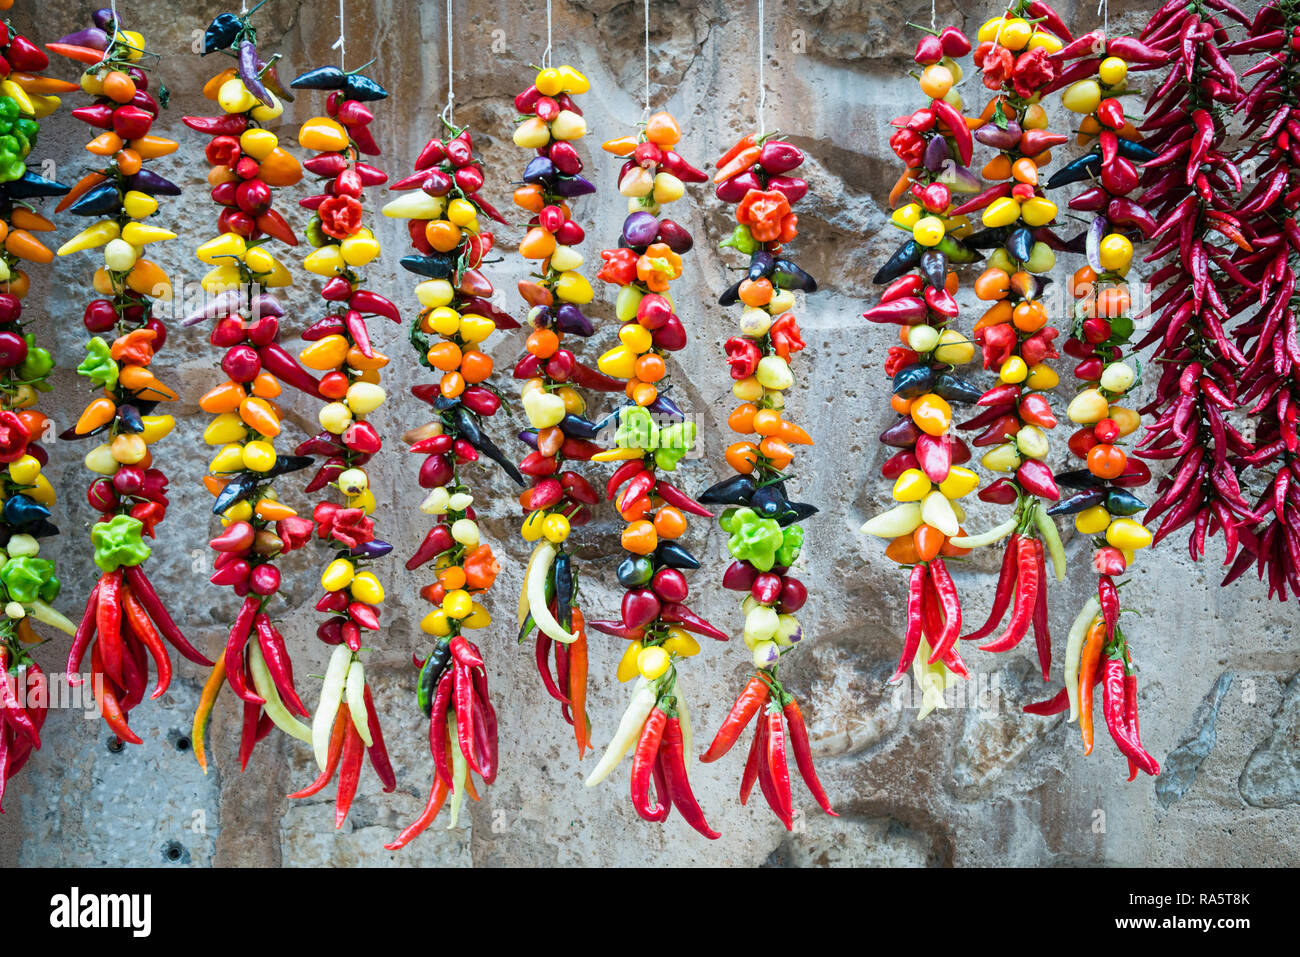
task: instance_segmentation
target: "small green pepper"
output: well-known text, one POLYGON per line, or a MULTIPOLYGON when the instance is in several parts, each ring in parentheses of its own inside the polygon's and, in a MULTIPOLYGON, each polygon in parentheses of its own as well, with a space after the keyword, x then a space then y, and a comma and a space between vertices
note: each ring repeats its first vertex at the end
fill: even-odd
POLYGON ((116 386, 118 379, 118 364, 111 358, 109 344, 99 336, 90 339, 86 344, 87 356, 77 367, 77 373, 86 376, 97 386, 111 389, 116 386))
POLYGON ((32 557, 13 557, 8 560, 0 571, 0 581, 4 586, 11 600, 26 603, 44 597, 42 589, 52 577, 55 567, 53 561, 32 557))
POLYGON ((779 525, 775 520, 761 517, 749 507, 736 510, 730 517, 730 535, 727 548, 735 559, 748 562, 760 571, 766 572, 777 564, 777 553, 784 543, 784 536, 779 525))
POLYGON ((648 410, 639 406, 631 406, 620 410, 619 422, 615 435, 615 445, 620 448, 636 448, 649 450, 658 448, 660 431, 648 410))
POLYGON ((785 567, 792 565, 800 553, 804 537, 804 529, 797 525, 790 525, 783 530, 782 542, 776 553, 776 564, 785 567))
POLYGON ((659 433, 658 449, 654 453, 655 462, 661 468, 667 471, 674 471, 681 460, 695 443, 697 429, 694 422, 679 422, 662 429, 659 433))
POLYGON ((142 541, 143 525, 140 520, 126 515, 116 515, 107 523, 101 522, 92 526, 91 537, 94 548, 94 562, 104 571, 109 572, 123 566, 133 566, 141 564, 151 553, 150 547, 142 541))
POLYGON ((733 248, 745 255, 751 255, 760 247, 754 239, 748 227, 744 225, 738 225, 729 237, 718 244, 722 248, 733 248))

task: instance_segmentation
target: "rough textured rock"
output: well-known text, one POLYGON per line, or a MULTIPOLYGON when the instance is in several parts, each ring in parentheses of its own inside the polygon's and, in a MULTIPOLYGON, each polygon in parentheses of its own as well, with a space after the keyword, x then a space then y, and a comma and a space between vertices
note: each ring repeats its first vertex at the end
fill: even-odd
MULTIPOLYGON (((238 710, 224 694, 208 736, 215 769, 205 778, 187 750, 190 718, 202 675, 183 661, 171 693, 132 716, 147 746, 111 754, 102 726, 69 709, 50 715, 45 748, 14 783, 0 827, 0 860, 27 864, 472 865, 1170 864, 1295 864, 1300 811, 1296 776, 1295 610, 1269 601, 1254 580, 1220 590, 1215 557, 1194 566, 1172 541, 1145 558, 1124 594, 1141 682, 1144 737, 1161 760, 1195 727, 1208 675, 1237 675, 1218 701, 1217 739, 1182 800, 1163 808, 1150 781, 1125 784, 1124 760, 1105 742, 1085 761, 1073 725, 1022 715, 1020 707, 1044 694, 1025 649, 1007 656, 969 655, 992 704, 965 693, 920 725, 914 699, 884 684, 899 651, 905 578, 856 528, 888 498, 875 436, 890 416, 880 365, 893 334, 860 321, 874 269, 897 244, 883 209, 898 168, 887 146, 888 119, 919 104, 904 21, 929 21, 922 0, 768 0, 767 120, 809 151, 810 194, 794 254, 824 285, 801 309, 807 342, 790 408, 819 439, 800 467, 800 490, 823 509, 809 524, 802 576, 813 592, 803 618, 809 642, 784 672, 805 706, 824 781, 843 817, 822 817, 800 791, 801 830, 788 835, 765 809, 735 802, 743 752, 692 771, 703 807, 724 838, 710 844, 675 819, 662 829, 637 821, 626 797, 626 770, 589 791, 569 733, 508 629, 524 559, 510 487, 493 471, 478 472, 486 535, 504 558, 490 609, 504 621, 484 638, 502 726, 502 776, 452 833, 436 827, 398 855, 381 846, 422 807, 431 774, 408 659, 421 648, 419 578, 392 560, 383 571, 390 598, 368 664, 400 783, 388 796, 367 771, 349 822, 336 834, 329 800, 288 801, 283 796, 315 775, 305 747, 278 736, 260 747, 247 773, 237 771, 238 710)), ((655 2, 652 100, 673 110, 686 130, 683 152, 702 166, 751 126, 757 101, 752 3, 655 2)), ((208 508, 197 397, 220 378, 204 333, 176 328, 159 365, 181 392, 180 425, 158 451, 175 493, 150 564, 198 645, 215 650, 235 605, 229 593, 206 585, 208 508)), ((643 110, 640 3, 578 0, 554 4, 554 56, 586 70, 594 86, 584 103, 593 135, 581 144, 601 193, 578 202, 588 259, 615 237, 623 213, 611 181, 617 165, 597 145, 632 128, 643 110)), ((457 0, 456 120, 471 124, 488 161, 488 192, 503 208, 524 156, 510 142, 513 94, 527 84, 547 42, 541 1, 457 0)), ((383 168, 400 176, 435 127, 447 93, 442 2, 349 4, 348 64, 377 57, 374 73, 394 94, 376 109, 383 168)), ((160 248, 162 263, 191 283, 201 275, 191 250, 211 235, 216 215, 206 196, 201 138, 183 130, 178 116, 204 110, 200 85, 220 65, 192 54, 195 32, 230 3, 126 0, 118 5, 164 57, 159 72, 174 97, 165 126, 184 146, 155 167, 187 188, 158 218, 182 236, 160 248)), ((699 421, 702 455, 685 468, 685 486, 696 491, 722 475, 729 386, 720 351, 736 317, 714 304, 735 263, 713 248, 728 229, 722 205, 701 189, 680 217, 699 240, 676 296, 694 341, 675 365, 676 393, 699 421)), ((425 530, 414 473, 396 438, 423 415, 405 390, 420 379, 400 329, 376 327, 393 399, 374 418, 389 443, 374 472, 381 528, 405 556, 425 530)), ((44 408, 66 428, 86 394, 73 372, 85 335, 79 319, 94 264, 82 254, 36 270, 31 309, 60 366, 44 408)), ((62 607, 74 612, 92 581, 80 446, 55 442, 49 476, 60 489, 62 607)), ((306 0, 277 0, 257 15, 264 49, 284 54, 284 74, 333 60, 334 6, 306 0)), ((319 553, 299 553, 284 565, 288 584, 280 611, 309 706, 326 656, 312 634, 319 553)), ((701 737, 716 727, 747 673, 743 646, 712 644, 682 667, 701 737)), ((579 533, 587 608, 613 610, 618 525, 608 513, 579 533)), ((591 714, 597 745, 607 741, 627 697, 612 675, 620 643, 593 639, 591 714)), ((716 580, 724 545, 718 529, 694 525, 690 545, 718 563, 692 577, 700 613, 735 629, 741 616, 716 580)), ((410 311, 413 281, 395 265, 406 246, 401 224, 377 218, 377 196, 367 204, 387 252, 370 280, 410 311)), ((80 171, 84 128, 64 110, 46 123, 38 151, 66 181, 80 171)), ((19 0, 12 22, 46 40, 82 26, 87 3, 46 0, 34 26, 31 2, 19 0)), ((1050 595, 1051 618, 1061 633, 1093 583, 1083 546, 1067 542, 1073 574, 1050 595)), ((987 612, 997 560, 986 553, 952 566, 972 620, 987 612)), ((525 268, 512 249, 522 230, 499 229, 505 260, 491 268, 505 305, 525 268)), ((285 326, 294 331, 318 316, 316 284, 299 271, 285 326)), ((995 8, 938 3, 938 19, 972 29, 995 8)), ((315 404, 294 396, 285 444, 315 424, 315 404)), ((287 109, 282 131, 296 151, 295 128, 321 106, 305 95, 287 109)), ((1131 28, 1146 21, 1142 4, 1114 2, 1110 19, 1131 28)), ((499 368, 509 368, 523 337, 498 335, 493 350, 499 368)), ((1063 4, 1083 30, 1096 25, 1095 5, 1063 4)), ((53 670, 68 646, 61 637, 36 653, 53 670)), ((586 347, 592 357, 615 339, 611 322, 586 347)), ((293 201, 305 184, 276 201, 301 226, 293 201)), ((969 522, 983 528, 999 511, 981 507, 969 522)), ((496 433, 511 448, 506 418, 496 433)), ((76 229, 61 218, 58 239, 76 229)))

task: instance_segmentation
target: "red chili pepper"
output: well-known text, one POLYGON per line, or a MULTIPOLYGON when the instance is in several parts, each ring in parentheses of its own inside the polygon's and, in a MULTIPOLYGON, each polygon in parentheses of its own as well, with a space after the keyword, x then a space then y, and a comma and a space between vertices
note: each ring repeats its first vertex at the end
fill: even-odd
POLYGON ((482 776, 482 769, 474 738, 473 687, 467 667, 456 661, 451 667, 455 674, 453 694, 456 717, 458 744, 470 768, 482 776))
POLYGON ((120 705, 116 688, 104 673, 99 651, 100 646, 97 642, 91 649, 92 671, 92 691, 96 699, 101 715, 108 726, 121 741, 134 744, 143 744, 142 740, 130 729, 124 712, 120 705))
POLYGON ((937 557, 928 563, 929 578, 937 594, 943 614, 944 620, 943 630, 936 636, 932 636, 933 646, 928 662, 932 664, 944 657, 956 643, 960 635, 962 620, 960 601, 954 584, 942 560, 937 557))
POLYGON ((768 723, 767 762, 776 802, 773 809, 785 824, 789 831, 792 827, 793 815, 789 772, 785 749, 785 736, 782 712, 778 710, 764 715, 765 719, 768 723))
POLYGON ((927 572, 925 564, 913 565, 910 575, 909 592, 906 614, 906 631, 903 648, 896 671, 889 680, 892 685, 901 681, 907 669, 912 663, 919 648, 923 629, 923 603, 927 572))
POLYGON ((758 778, 760 763, 760 755, 766 756, 763 746, 766 725, 763 720, 755 722, 755 733, 749 751, 739 790, 739 800, 742 805, 746 804, 754 784, 758 778))
POLYGON ((1052 648, 1047 601, 1045 551, 1042 543, 1036 539, 1032 540, 1036 558, 1038 579, 1040 584, 1037 590, 1032 622, 1036 648, 1044 681, 1050 680, 1050 672, 1052 660, 1052 648))
POLYGON ((431 708, 429 731, 429 736, 431 755, 434 761, 436 775, 450 789, 454 789, 449 750, 449 731, 447 723, 447 717, 453 694, 455 679, 453 668, 447 668, 440 679, 431 708))
POLYGON ((631 795, 633 806, 639 816, 648 821, 661 822, 667 817, 667 808, 661 803, 663 795, 657 793, 655 804, 650 805, 649 788, 668 716, 656 706, 645 721, 635 750, 631 776, 631 795))
POLYGON ((715 840, 722 835, 709 827, 692 789, 685 769, 682 739, 679 720, 675 715, 666 719, 659 751, 663 757, 664 771, 674 804, 688 824, 710 840, 715 840))
POLYGON ((346 818, 357 790, 363 754, 363 742, 355 726, 349 721, 346 727, 345 736, 339 764, 339 776, 335 811, 336 829, 341 828, 346 818))
POLYGON ((709 763, 717 760, 729 751, 745 728, 768 700, 769 686, 763 678, 755 676, 748 682, 720 727, 706 752, 699 757, 702 762, 709 763))
POLYGON ((313 795, 324 789, 332 779, 341 755, 345 735, 350 721, 346 704, 342 704, 337 713, 332 728, 328 746, 326 766, 312 783, 302 790, 287 795, 288 798, 295 799, 313 795))
POLYGON ((1015 601, 1011 619, 1005 631, 997 638, 978 647, 983 651, 1000 652, 1012 649, 1023 639, 1031 623, 1039 587, 1037 558, 1033 540, 1025 536, 1016 541, 1016 552, 1015 565, 1017 574, 1015 601))
POLYGON ((85 653, 95 634, 98 600, 100 586, 97 580, 90 593, 82 616, 74 634, 65 667, 69 685, 75 687, 85 682, 78 673, 85 653))
POLYGON ((166 692, 172 678, 172 665, 165 646, 143 608, 127 588, 123 588, 121 593, 122 599, 122 609, 133 633, 141 640, 154 660, 157 671, 157 683, 151 698, 156 699, 166 692))
POLYGON ((992 633, 1000 622, 1011 602, 1012 594, 1016 584, 1020 537, 1018 533, 1013 533, 1007 542, 994 595, 994 603, 988 619, 981 628, 965 636, 963 640, 971 641, 981 639, 992 633))
POLYGON ((789 731, 789 738, 801 776, 819 806, 829 815, 838 816, 831 806, 827 795, 817 776, 813 762, 810 743, 803 716, 795 699, 791 696, 783 708, 789 731))
POLYGON ((99 582, 100 594, 96 614, 96 625, 105 673, 120 685, 122 681, 123 667, 122 661, 123 657, 121 629, 121 599, 122 571, 118 569, 102 575, 99 582))
POLYGON ((225 656, 227 681, 238 696, 247 703, 260 706, 265 704, 265 700, 245 685, 243 650, 250 636, 256 615, 259 611, 261 598, 249 594, 244 601, 233 623, 228 636, 225 656))

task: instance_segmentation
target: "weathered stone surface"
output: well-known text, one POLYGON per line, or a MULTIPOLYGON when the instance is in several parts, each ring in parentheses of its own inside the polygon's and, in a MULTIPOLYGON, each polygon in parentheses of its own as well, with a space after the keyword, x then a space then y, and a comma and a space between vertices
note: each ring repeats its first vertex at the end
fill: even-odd
POLYGON ((1166 808, 1183 797, 1193 785, 1201 765, 1216 743, 1216 724, 1223 699, 1232 685, 1233 676, 1230 672, 1220 675, 1193 717, 1191 734, 1169 753, 1163 764, 1162 773, 1155 783, 1156 794, 1161 806, 1166 808))
MULTIPOLYGON (((260 745, 246 773, 236 767, 240 708, 224 693, 211 721, 208 777, 175 744, 187 735, 202 673, 183 661, 171 693, 132 714, 147 746, 112 755, 102 727, 69 710, 51 715, 44 749, 12 784, 0 828, 0 862, 81 864, 159 864, 170 848, 182 864, 498 866, 554 865, 1087 864, 1292 864, 1297 858, 1295 610, 1268 600, 1253 579, 1220 590, 1217 552, 1195 567, 1173 540, 1144 557, 1123 596, 1141 682, 1144 739, 1162 762, 1186 736, 1209 675, 1237 675, 1220 697, 1215 744, 1182 800, 1163 808, 1149 780, 1125 784, 1125 762, 1105 740, 1084 760, 1075 725, 1023 715, 1022 706, 1053 691, 1036 677, 1030 645, 1003 656, 965 652, 984 689, 999 689, 991 711, 965 693, 919 725, 909 685, 887 687, 903 631, 906 578, 857 527, 888 500, 876 435, 892 418, 880 367, 895 331, 862 323, 875 269, 898 245, 884 208, 899 168, 887 145, 889 118, 918 106, 905 21, 929 22, 924 0, 767 0, 766 121, 809 151, 810 198, 800 206, 801 235, 790 251, 823 285, 800 309, 807 340, 789 409, 819 440, 800 460, 798 491, 823 509, 811 522, 800 572, 812 593, 802 617, 809 640, 782 674, 804 706, 822 778, 842 818, 823 817, 796 783, 803 831, 788 835, 755 797, 745 808, 735 801, 745 748, 691 771, 702 805, 723 839, 709 843, 674 818, 662 829, 638 821, 627 800, 626 769, 589 791, 569 730, 539 685, 529 649, 516 647, 510 627, 524 559, 510 483, 495 470, 474 470, 486 536, 505 566, 489 603, 500 622, 483 636, 501 725, 502 775, 452 832, 442 821, 401 853, 382 848, 423 806, 432 772, 422 719, 413 701, 410 654, 421 650, 419 576, 389 562, 384 626, 367 661, 399 780, 389 796, 367 770, 349 821, 336 833, 330 792, 297 803, 283 797, 317 775, 308 749, 279 735, 260 745)), ((758 97, 753 2, 654 2, 652 100, 674 111, 686 131, 681 152, 703 167, 753 124, 758 97)), ((172 506, 148 566, 196 643, 215 653, 236 602, 207 583, 208 498, 197 396, 222 378, 203 330, 174 328, 158 367, 180 389, 179 426, 157 449, 172 482, 172 506)), ((580 0, 554 3, 554 61, 578 64, 593 80, 584 104, 592 134, 581 146, 599 194, 576 202, 589 260, 616 236, 624 210, 612 187, 617 165, 597 144, 633 129, 643 107, 641 3, 580 0)), ((542 1, 456 0, 456 121, 470 124, 487 163, 488 193, 503 209, 524 156, 511 142, 512 99, 547 45, 542 1)), ((375 108, 383 169, 401 176, 436 125, 447 94, 443 3, 348 3, 348 65, 377 57, 374 73, 394 94, 375 108)), ((722 475, 730 383, 720 355, 736 317, 715 304, 738 263, 713 247, 730 230, 724 207, 704 188, 673 212, 698 239, 675 296, 694 341, 674 362, 675 396, 698 418, 701 456, 683 467, 683 485, 696 491, 722 475)), ((164 128, 183 148, 153 166, 187 189, 157 217, 181 236, 155 250, 162 264, 191 283, 202 274, 191 250, 212 235, 216 214, 206 195, 203 138, 184 131, 178 116, 207 110, 200 84, 225 62, 193 55, 194 33, 230 2, 119 4, 164 57, 159 72, 174 97, 164 128)), ((380 528, 405 557, 424 533, 413 463, 396 436, 425 417, 406 389, 422 379, 399 328, 375 327, 376 344, 395 359, 385 373, 392 399, 373 419, 389 441, 373 472, 380 528)), ((87 394, 76 378, 92 258, 77 254, 33 270, 35 333, 54 350, 59 367, 42 407, 66 428, 87 394)), ((73 613, 93 582, 80 445, 52 443, 49 475, 59 491, 61 607, 73 613)), ((331 4, 279 0, 257 14, 264 50, 284 54, 283 76, 332 59, 338 29, 331 4)), ((304 698, 312 706, 327 654, 313 636, 318 551, 286 559, 282 617, 304 698)), ((710 645, 682 667, 700 740, 715 730, 747 675, 747 655, 739 642, 710 645)), ((618 523, 609 509, 577 535, 586 608, 605 616, 617 608, 618 523)), ((691 578, 697 611, 730 630, 740 627, 734 597, 718 586, 725 540, 716 527, 696 523, 688 541, 711 564, 691 578)), ((622 644, 593 636, 591 714, 596 744, 607 742, 628 693, 612 676, 622 644)), ((366 203, 386 253, 368 279, 410 313, 414 280, 395 265, 407 246, 402 224, 378 217, 379 190, 366 203)), ((80 175, 86 129, 64 110, 46 123, 37 152, 64 181, 80 175)), ((1093 586, 1085 546, 1066 534, 1072 574, 1049 598, 1058 656, 1068 622, 1093 586)), ((13 25, 46 41, 81 26, 87 7, 78 0, 53 0, 12 10, 13 25)), ((988 552, 951 565, 971 623, 987 614, 998 558, 988 552)), ((512 250, 523 230, 497 230, 504 260, 489 267, 506 308, 526 267, 512 250)), ((314 282, 298 269, 284 340, 321 315, 314 282)), ((315 427, 315 403, 289 395, 285 447, 315 427)), ((938 3, 938 20, 973 28, 997 9, 938 3)), ((306 93, 288 107, 281 131, 295 152, 294 130, 323 104, 306 93)), ((1109 12, 1116 29, 1145 23, 1147 5, 1116 1, 1109 12)), ((523 336, 503 334, 491 346, 498 369, 510 368, 523 336)), ((277 197, 277 206, 300 228, 306 183, 277 197)), ((1098 24, 1094 4, 1062 3, 1062 13, 1083 30, 1098 24)), ((44 666, 57 670, 68 644, 62 637, 35 652, 44 666)), ((611 322, 583 348, 590 359, 615 341, 611 322)), ((967 526, 986 528, 1003 510, 972 506, 967 526)), ((493 429, 507 450, 516 424, 503 415, 493 429)), ((962 323, 972 322, 978 304, 965 292, 962 323)), ((983 98, 975 78, 965 86, 970 104, 983 98)), ((79 227, 59 217, 59 242, 79 227)), ((306 499, 286 481, 289 502, 306 499)))

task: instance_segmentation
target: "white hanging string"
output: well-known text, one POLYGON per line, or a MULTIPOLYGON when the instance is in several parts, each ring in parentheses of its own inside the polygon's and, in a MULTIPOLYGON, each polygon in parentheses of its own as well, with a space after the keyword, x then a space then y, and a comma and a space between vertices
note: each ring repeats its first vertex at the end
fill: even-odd
POLYGON ((766 103, 764 29, 765 25, 765 0, 758 0, 758 75, 759 83, 758 124, 760 136, 765 135, 765 109, 766 103))
POLYGON ((1103 34, 1109 36, 1109 25, 1108 27, 1109 11, 1108 0, 1100 0, 1098 7, 1098 15, 1103 16, 1103 34))
POLYGON ((937 29, 937 21, 936 0, 931 0, 930 22, 932 31, 937 29))
POLYGON ((454 79, 453 75, 454 59, 453 30, 453 9, 452 0, 446 0, 447 68, 447 101, 441 115, 444 122, 449 127, 454 126, 454 114, 453 110, 454 98, 454 79))
POLYGON ((552 44, 552 0, 547 0, 546 5, 547 33, 547 45, 543 54, 541 66, 545 68, 550 66, 551 62, 552 44))
POLYGON ((347 41, 343 34, 343 0, 338 0, 338 39, 334 41, 334 46, 329 49, 337 49, 338 53, 338 68, 342 70, 347 70, 347 41))
POLYGON ((650 0, 644 0, 644 8, 645 30, 644 36, 645 96, 645 106, 644 111, 647 117, 651 109, 650 66, 650 0))

